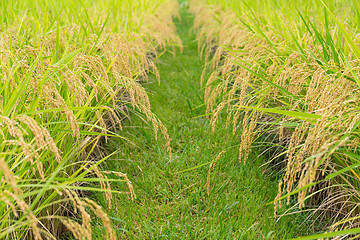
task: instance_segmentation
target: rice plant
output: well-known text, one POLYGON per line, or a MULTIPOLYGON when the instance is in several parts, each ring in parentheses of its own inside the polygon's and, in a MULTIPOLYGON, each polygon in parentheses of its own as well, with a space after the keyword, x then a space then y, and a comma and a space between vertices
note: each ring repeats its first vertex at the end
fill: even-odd
MULTIPOLYGON (((264 0, 253 1, 207 0, 205 1, 191 1, 190 10, 196 16, 194 28, 198 30, 199 51, 203 54, 207 62, 203 72, 210 68, 213 74, 207 79, 202 79, 205 90, 205 103, 215 131, 218 118, 222 116, 227 117, 227 125, 232 126, 234 135, 240 133, 239 160, 247 163, 250 149, 264 143, 280 149, 268 162, 282 166, 284 173, 279 185, 278 195, 274 201, 275 215, 280 214, 279 210, 284 203, 289 204, 292 196, 297 195, 297 206, 301 208, 317 206, 314 210, 326 215, 334 221, 328 229, 329 233, 344 230, 337 234, 354 239, 359 237, 359 207, 360 173, 358 169, 360 156, 358 151, 360 114, 359 103, 359 62, 360 52, 358 36, 359 28, 359 2, 350 0, 342 1, 269 1, 264 0)), ((337 236, 336 232, 327 236, 337 236)))
MULTIPOLYGON (((120 233, 114 230, 114 223, 108 213, 122 205, 114 201, 114 194, 121 194, 130 200, 126 205, 131 209, 137 201, 136 183, 159 177, 167 182, 166 198, 149 202, 155 205, 152 216, 168 216, 168 227, 164 230, 168 236, 199 236, 219 236, 280 237, 283 231, 292 235, 294 230, 287 231, 288 220, 281 227, 261 212, 263 202, 240 206, 242 202, 230 203, 237 194, 233 192, 215 201, 227 210, 239 204, 236 209, 246 209, 243 217, 228 215, 219 218, 223 212, 211 207, 213 215, 206 208, 219 193, 212 192, 216 184, 226 193, 226 173, 217 179, 215 167, 230 161, 222 170, 240 178, 236 171, 229 170, 233 155, 225 152, 234 147, 233 140, 238 142, 238 160, 245 165, 238 170, 247 174, 254 173, 256 177, 244 177, 251 194, 262 171, 249 171, 250 167, 258 169, 261 158, 267 158, 267 168, 281 172, 277 196, 268 204, 274 204, 275 218, 301 211, 310 211, 332 221, 324 233, 303 238, 310 239, 332 237, 356 239, 360 237, 359 192, 359 128, 360 124, 359 91, 360 84, 359 73, 360 44, 359 40, 360 4, 354 0, 306 0, 302 1, 268 0, 190 0, 189 9, 195 16, 193 30, 197 32, 198 49, 205 62, 200 81, 203 86, 205 105, 191 106, 196 102, 188 96, 201 100, 197 89, 185 90, 198 85, 191 82, 201 62, 189 63, 198 57, 185 56, 175 63, 165 54, 174 72, 163 74, 169 78, 167 84, 157 91, 170 90, 162 98, 171 98, 171 93, 183 94, 169 99, 175 104, 159 107, 174 107, 179 100, 189 113, 186 118, 167 116, 164 122, 169 122, 171 133, 151 109, 150 99, 143 83, 154 77, 160 83, 160 74, 157 67, 158 59, 166 50, 175 54, 176 47, 182 52, 182 44, 172 18, 180 18, 178 0, 7 0, 0 3, 0 239, 95 239, 94 226, 100 225, 105 239, 118 239, 120 233), (152 177, 132 182, 132 167, 124 168, 111 164, 112 168, 104 170, 105 163, 114 156, 121 156, 130 151, 140 159, 142 151, 132 148, 122 149, 120 142, 130 142, 122 128, 125 123, 129 124, 135 116, 151 125, 155 140, 161 137, 166 157, 153 142, 147 153, 161 156, 162 162, 153 163, 153 169, 146 162, 142 165, 152 177), (199 212, 190 211, 188 216, 176 208, 182 199, 193 188, 203 205, 199 212), (170 220, 194 215, 202 222, 192 229, 185 221, 178 225, 170 220), (251 209, 266 220, 253 223, 246 215, 251 209), (188 185, 184 189, 178 181, 178 195, 174 198, 172 181, 177 182, 185 172, 181 179, 188 185), (110 137, 116 146, 114 152, 104 151, 110 137), (198 175, 190 175, 192 171, 209 165, 208 170, 198 175), (210 136, 202 124, 208 121, 215 134, 210 136), (254 150, 265 149, 258 160, 254 150), (172 164, 172 146, 175 146, 174 158, 178 163, 172 164), (182 141, 182 133, 188 134, 185 147, 182 141), (171 145, 171 135, 179 138, 171 145), (193 161, 180 161, 185 155, 193 161), (235 136, 221 136, 229 131, 235 136), (119 190, 119 184, 123 184, 126 191, 119 190), (191 77, 180 84, 180 78, 191 77), (128 176, 122 169, 131 171, 128 176), (206 221, 210 226, 202 226, 206 221)), ((144 230, 139 231, 140 236, 156 236, 163 234, 163 224, 148 232, 144 230)), ((182 38, 187 40, 187 55, 197 48, 196 43, 182 33, 182 38)), ((271 195, 263 185, 258 197, 265 201, 271 195)), ((143 214, 134 213, 136 223, 128 229, 137 230, 143 214)), ((139 191, 138 196, 151 193, 151 185, 163 189, 154 183, 144 187, 147 191, 139 191)), ((149 137, 144 131, 133 136, 138 142, 149 137)), ((189 208, 196 201, 190 193, 189 208)), ((238 189, 242 182, 233 179, 237 184, 233 189, 238 189)), ((151 228, 150 219, 142 223, 151 228)), ((177 112, 164 110, 163 114, 177 112)), ((160 95, 157 104, 163 103, 160 95)), ((253 198, 242 197, 249 202, 253 198)))
POLYGON ((101 147, 108 137, 122 138, 120 131, 123 119, 129 116, 128 111, 139 111, 153 126, 155 134, 159 131, 166 140, 170 161, 171 157, 170 139, 163 124, 151 111, 149 100, 146 92, 140 83, 146 80, 149 72, 154 72, 157 76, 157 69, 153 59, 168 46, 180 46, 181 42, 171 19, 179 14, 177 1, 157 0, 136 1, 124 0, 108 0, 104 1, 86 0, 65 1, 25 0, 10 0, 0 2, 0 147, 0 239, 62 239, 71 233, 77 239, 92 239, 91 225, 92 215, 102 221, 106 239, 117 239, 109 219, 100 205, 86 197, 87 192, 101 191, 109 201, 108 208, 111 209, 112 194, 121 192, 111 189, 110 181, 123 181, 128 187, 129 191, 125 193, 132 199, 136 197, 126 173, 102 171, 99 165, 111 156, 102 154, 101 147), (88 183, 100 183, 98 188, 88 183))

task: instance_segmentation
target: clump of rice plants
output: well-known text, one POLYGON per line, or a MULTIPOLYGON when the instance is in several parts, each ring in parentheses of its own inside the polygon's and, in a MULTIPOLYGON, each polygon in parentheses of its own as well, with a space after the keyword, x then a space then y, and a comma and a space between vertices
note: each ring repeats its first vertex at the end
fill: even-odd
MULTIPOLYGON (((209 1, 191 1, 190 10, 196 16, 194 28, 199 29, 198 38, 201 53, 205 55, 207 63, 204 70, 211 69, 213 74, 206 80, 202 79, 205 90, 205 101, 214 129, 219 117, 223 116, 227 117, 227 125, 232 126, 234 135, 240 130, 240 142, 239 157, 241 161, 246 162, 252 147, 268 138, 275 139, 268 143, 283 149, 271 161, 283 159, 283 175, 275 202, 275 214, 279 214, 282 203, 290 204, 291 196, 297 195, 297 205, 301 208, 316 204, 318 212, 329 214, 333 220, 333 224, 327 230, 331 232, 359 227, 360 221, 359 209, 360 173, 358 169, 360 156, 358 148, 360 115, 359 102, 359 63, 360 51, 358 38, 359 28, 359 2, 350 0, 344 1, 251 1, 207 0, 209 1)), ((357 231, 351 230, 349 237, 358 238, 357 231)))
POLYGON ((121 120, 128 116, 128 112, 131 108, 142 113, 148 121, 152 123, 155 133, 160 132, 166 140, 170 157, 170 139, 163 124, 151 111, 147 94, 140 83, 146 79, 148 72, 158 72, 151 56, 155 56, 167 46, 182 45, 171 18, 178 15, 178 2, 169 0, 123 1, 110 0, 102 1, 82 0, 70 1, 54 1, 10 0, 0 2, 0 153, 0 239, 50 239, 61 238, 70 233, 77 239, 91 239, 91 214, 96 216, 104 225, 106 239, 117 239, 111 225, 109 218, 97 203, 85 197, 87 192, 102 191, 108 200, 110 209, 112 194, 121 192, 111 189, 110 181, 123 181, 129 188, 128 196, 133 199, 136 197, 129 179, 125 173, 102 171, 99 165, 109 157, 101 153, 101 143, 109 137, 122 137, 114 130, 121 127, 121 120), (88 182, 99 182, 100 188, 89 187, 88 182))

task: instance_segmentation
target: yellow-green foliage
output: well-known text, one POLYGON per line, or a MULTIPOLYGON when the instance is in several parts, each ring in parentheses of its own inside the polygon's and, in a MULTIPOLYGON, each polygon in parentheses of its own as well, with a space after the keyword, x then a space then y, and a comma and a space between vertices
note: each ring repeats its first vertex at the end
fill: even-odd
POLYGON ((178 5, 177 1, 157 0, 136 1, 130 0, 109 0, 103 1, 83 0, 67 1, 53 0, 10 0, 0 2, 0 180, 0 239, 40 239, 60 236, 65 227, 78 239, 91 239, 91 231, 89 210, 102 220, 108 239, 116 239, 108 217, 98 204, 79 195, 79 191, 103 191, 110 204, 112 191, 108 179, 113 178, 123 181, 128 185, 130 197, 135 199, 130 180, 122 173, 104 173, 97 166, 109 156, 100 156, 94 152, 100 141, 108 136, 122 137, 112 131, 116 126, 121 127, 121 121, 126 115, 127 106, 131 105, 138 111, 142 112, 152 124, 156 133, 159 128, 169 144, 170 140, 164 126, 152 113, 147 95, 139 82, 145 80, 149 71, 153 71, 158 75, 155 64, 149 56, 154 56, 167 45, 181 45, 171 18, 178 15, 178 5), (101 189, 89 187, 85 182, 100 182, 101 189), (79 221, 73 219, 74 214, 79 221))
POLYGON ((264 136, 271 134, 276 136, 278 140, 272 143, 285 149, 279 157, 284 156, 286 161, 283 178, 279 185, 279 193, 275 202, 275 213, 279 210, 284 198, 289 205, 291 195, 297 194, 299 207, 303 207, 315 199, 310 196, 322 196, 318 210, 329 210, 334 218, 334 224, 329 230, 334 230, 357 226, 360 218, 359 211, 360 171, 356 168, 360 165, 359 142, 360 111, 359 106, 359 64, 360 50, 358 37, 359 13, 360 7, 358 1, 284 1, 250 1, 211 0, 207 1, 192 1, 191 10, 196 16, 195 27, 199 29, 198 39, 201 46, 200 50, 205 56, 208 62, 205 68, 212 69, 212 73, 205 83, 205 100, 212 117, 214 127, 220 115, 224 113, 228 120, 228 124, 233 126, 235 135, 238 128, 242 129, 240 139, 240 159, 245 162, 254 142, 264 136))

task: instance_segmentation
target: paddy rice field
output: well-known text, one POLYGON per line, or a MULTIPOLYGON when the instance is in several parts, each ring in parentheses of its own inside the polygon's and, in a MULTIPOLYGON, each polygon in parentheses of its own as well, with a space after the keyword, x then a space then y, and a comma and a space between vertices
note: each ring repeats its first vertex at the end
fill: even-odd
POLYGON ((7 0, 0 3, 0 239, 301 239, 360 239, 360 154, 359 150, 360 116, 359 94, 360 80, 360 3, 355 0, 305 0, 301 1, 269 0, 102 0, 7 0))

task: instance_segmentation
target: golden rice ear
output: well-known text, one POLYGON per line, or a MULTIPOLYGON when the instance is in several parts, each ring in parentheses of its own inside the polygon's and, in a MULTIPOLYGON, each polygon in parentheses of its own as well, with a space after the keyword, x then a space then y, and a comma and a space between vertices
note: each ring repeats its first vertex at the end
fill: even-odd
POLYGON ((61 154, 62 154, 60 150, 56 145, 55 141, 54 140, 51 136, 48 130, 43 127, 41 127, 43 131, 43 134, 45 138, 46 143, 48 144, 48 148, 53 152, 56 158, 57 162, 59 162, 60 164, 61 158, 61 154))
MULTIPOLYGON (((85 104, 87 99, 89 99, 89 94, 85 87, 87 86, 82 82, 81 76, 80 78, 73 70, 68 67, 64 68, 66 69, 65 71, 61 71, 62 78, 68 86, 69 90, 73 93, 75 105, 80 107, 84 105, 85 104)), ((92 86, 95 85, 91 78, 87 76, 86 79, 89 81, 86 81, 92 85, 92 86)))
MULTIPOLYGON (((29 206, 24 200, 19 197, 20 191, 17 186, 13 187, 13 188, 14 193, 5 189, 5 194, 6 194, 12 199, 16 202, 16 206, 20 209, 21 214, 24 214, 30 226, 31 232, 35 240, 41 240, 43 239, 41 235, 41 229, 38 225, 39 220, 35 217, 34 213, 31 211, 29 206)), ((0 171, 7 167, 5 166, 1 166, 1 165, 5 163, 6 164, 4 160, 0 158, 0 171)), ((6 178, 9 176, 5 177, 6 178)))
POLYGON ((132 184, 130 180, 129 179, 126 174, 120 172, 110 171, 104 171, 104 173, 108 174, 112 174, 111 173, 123 178, 126 183, 129 190, 130 199, 133 201, 136 199, 136 195, 132 184))
MULTIPOLYGON (((0 118, 7 127, 7 132, 16 140, 8 140, 2 132, 4 138, 3 143, 11 146, 20 146, 25 156, 26 161, 30 162, 31 165, 36 165, 39 175, 44 180, 45 176, 43 169, 43 165, 40 160, 40 156, 34 146, 28 143, 24 139, 25 135, 28 133, 21 127, 17 121, 9 119, 9 118, 4 116, 0 116, 0 118)), ((39 149, 46 146, 44 139, 45 138, 41 139, 42 135, 38 132, 39 129, 33 124, 36 122, 27 122, 31 125, 30 129, 34 130, 38 141, 39 141, 38 146, 39 149)), ((34 175, 36 175, 36 170, 33 168, 34 175)), ((29 120, 31 119, 26 119, 29 120)))
POLYGON ((44 171, 43 169, 43 165, 41 161, 40 160, 40 156, 35 149, 31 144, 27 143, 22 139, 20 140, 7 140, 3 142, 6 144, 11 145, 15 145, 20 146, 25 156, 25 158, 31 165, 35 165, 37 168, 37 172, 34 168, 32 169, 35 176, 36 176, 38 172, 40 176, 44 181, 45 177, 44 171))
POLYGON ((75 238, 76 239, 81 240, 85 240, 92 239, 90 234, 89 236, 88 232, 83 228, 84 227, 75 221, 68 218, 66 219, 61 219, 62 224, 72 233, 75 238))
POLYGON ((72 232, 77 239, 92 239, 91 222, 91 218, 90 214, 86 210, 86 208, 90 208, 93 213, 102 220, 104 226, 107 239, 112 240, 116 240, 116 235, 111 225, 110 220, 106 213, 103 210, 100 205, 91 200, 87 198, 80 198, 75 192, 65 189, 64 190, 69 199, 73 204, 75 213, 78 210, 81 214, 82 225, 68 218, 61 219, 62 223, 68 228, 68 230, 72 232))
POLYGON ((51 83, 47 82, 47 83, 43 85, 42 96, 43 103, 47 106, 57 108, 62 108, 67 120, 70 124, 71 130, 72 130, 74 135, 78 138, 80 138, 80 130, 77 119, 73 113, 73 111, 69 110, 69 109, 65 101, 58 91, 54 83, 51 83))
POLYGON ((12 187, 12 191, 14 191, 14 194, 18 195, 22 193, 21 189, 17 186, 16 176, 14 174, 10 169, 5 159, 0 157, 0 169, 3 173, 3 175, 2 180, 6 180, 4 182, 12 187))
POLYGON ((154 62, 153 61, 149 61, 149 65, 152 69, 154 72, 156 76, 157 81, 158 79, 158 84, 160 84, 160 75, 158 70, 154 62))
POLYGON ((212 131, 215 132, 215 127, 218 120, 218 118, 221 112, 225 107, 226 106, 226 102, 222 101, 224 102, 222 102, 218 105, 211 118, 210 124, 212 127, 212 131))
POLYGON ((116 94, 114 89, 111 85, 109 77, 106 71, 106 69, 103 63, 99 57, 89 56, 87 55, 83 56, 79 55, 74 61, 74 62, 77 66, 78 69, 90 71, 91 75, 89 78, 95 78, 98 85, 101 85, 102 87, 111 98, 113 104, 115 107, 116 98, 116 94))
MULTIPOLYGON (((17 219, 19 216, 19 215, 17 211, 16 207, 13 203, 13 198, 9 195, 9 191, 8 190, 4 190, 6 191, 0 192, 0 200, 4 202, 8 207, 17 219)), ((3 181, 4 183, 4 179, 2 179, 3 181)), ((1 161, 0 163, 1 165, 1 161)))
POLYGON ((75 213, 80 212, 81 216, 82 224, 80 224, 73 220, 66 218, 68 219, 61 219, 62 223, 64 224, 67 229, 73 233, 75 238, 80 239, 92 239, 91 221, 91 217, 89 213, 85 210, 86 205, 78 196, 76 192, 66 189, 64 189, 64 191, 71 202, 74 206, 73 207, 75 213))
POLYGON ((90 199, 84 198, 82 201, 83 204, 91 209, 95 214, 97 216, 102 220, 106 233, 107 239, 112 240, 116 240, 116 236, 115 232, 112 227, 111 224, 110 220, 107 214, 103 211, 102 207, 90 199))
POLYGON ((30 117, 25 115, 22 115, 17 117, 17 119, 21 122, 25 124, 29 127, 35 138, 36 143, 39 148, 43 148, 47 146, 47 144, 45 141, 43 129, 41 129, 41 128, 34 119, 30 117))
POLYGON ((113 197, 112 196, 110 184, 110 182, 106 180, 108 179, 106 175, 102 174, 97 165, 92 165, 91 168, 92 172, 100 179, 104 179, 104 181, 100 181, 101 189, 106 190, 104 194, 105 194, 105 198, 107 201, 108 205, 108 209, 111 209, 112 206, 111 203, 113 197))
POLYGON ((58 161, 59 162, 61 158, 60 151, 57 147, 53 139, 50 135, 49 131, 43 127, 39 126, 37 122, 34 119, 30 117, 25 115, 22 115, 17 117, 18 120, 28 126, 32 132, 35 138, 36 143, 38 148, 44 148, 48 149, 53 152, 55 156, 58 161))
POLYGON ((0 115, 0 119, 3 124, 7 127, 7 132, 13 137, 17 139, 22 139, 24 138, 24 134, 22 134, 26 131, 22 129, 16 121, 12 120, 9 118, 5 116, 0 115))

